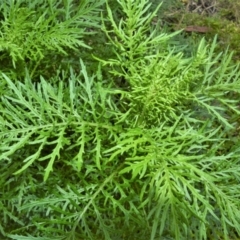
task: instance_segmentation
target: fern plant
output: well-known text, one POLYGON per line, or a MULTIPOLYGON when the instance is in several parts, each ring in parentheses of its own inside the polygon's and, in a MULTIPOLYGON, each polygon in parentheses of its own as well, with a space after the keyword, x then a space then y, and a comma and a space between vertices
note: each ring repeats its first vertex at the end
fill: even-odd
MULTIPOLYGON (((42 78, 39 83, 33 83, 27 75, 24 83, 19 82, 16 84, 4 74, 4 77, 9 89, 8 93, 2 97, 1 114, 1 139, 4 139, 5 143, 1 148, 1 160, 4 171, 11 166, 5 175, 4 173, 5 180, 12 174, 22 174, 27 171, 26 176, 32 175, 35 170, 40 169, 36 176, 32 176, 34 182, 39 181, 39 177, 43 176, 44 181, 47 181, 51 172, 56 169, 62 173, 65 169, 69 169, 69 174, 74 176, 75 180, 79 181, 81 177, 80 172, 83 168, 87 175, 91 173, 102 169, 102 152, 111 142, 119 132, 118 127, 111 124, 118 116, 115 105, 110 100, 110 95, 116 95, 115 90, 108 89, 103 87, 100 82, 95 82, 95 76, 88 77, 86 70, 81 61, 82 71, 81 76, 77 76, 72 70, 69 74, 62 72, 58 79, 58 85, 52 85, 42 78), (70 82, 63 84, 67 77, 70 82), (105 134, 106 138, 102 138, 105 134)), ((23 202, 29 200, 20 195, 18 210, 23 202)), ((46 190, 51 197, 50 189, 46 190)), ((24 221, 18 220, 22 225, 24 221)), ((57 80, 49 80, 54 83, 57 80)), ((26 229, 31 228, 27 225, 26 229)), ((90 197, 85 196, 87 200, 90 197)), ((91 175, 90 179, 95 176, 91 175)), ((59 179, 59 175, 55 178, 59 179)))
MULTIPOLYGON (((147 0, 117 0, 123 18, 117 18, 119 14, 113 14, 111 1, 103 12, 103 31, 97 34, 105 34, 109 40, 106 44, 109 53, 94 57, 100 62, 92 75, 88 71, 93 72, 93 67, 81 59, 77 68, 59 66, 54 76, 48 78, 41 76, 33 78, 32 69, 25 72, 24 80, 8 72, 1 72, 0 135, 2 143, 0 147, 0 194, 1 217, 0 228, 1 238, 21 240, 41 239, 109 239, 113 240, 142 239, 237 239, 240 234, 239 167, 240 143, 238 138, 239 122, 239 65, 232 65, 230 52, 215 54, 216 38, 209 47, 203 39, 190 57, 184 54, 185 46, 178 45, 175 40, 178 33, 168 33, 150 24, 158 9, 152 14, 147 0)), ((63 9, 66 17, 68 8, 63 9)))
POLYGON ((237 212, 239 207, 238 188, 239 177, 235 171, 238 167, 239 143, 237 139, 233 141, 228 139, 238 127, 238 123, 234 120, 240 114, 238 105, 239 87, 239 65, 231 65, 231 56, 228 52, 215 55, 216 37, 211 46, 206 46, 204 39, 199 43, 197 51, 190 58, 184 56, 183 48, 176 46, 172 47, 171 39, 175 34, 156 33, 157 29, 151 30, 150 23, 155 13, 146 14, 146 10, 150 7, 148 1, 140 0, 136 5, 128 1, 118 1, 126 16, 119 20, 113 18, 110 6, 107 10, 112 29, 103 28, 115 50, 116 54, 116 59, 100 60, 104 65, 109 66, 113 75, 123 78, 127 83, 128 87, 122 102, 123 110, 128 103, 129 119, 129 126, 146 129, 148 133, 155 131, 154 138, 137 133, 135 136, 131 135, 132 146, 130 150, 124 136, 123 143, 110 150, 116 158, 116 149, 119 155, 130 152, 126 162, 128 166, 122 169, 121 173, 131 172, 133 178, 137 177, 149 180, 149 185, 142 188, 142 198, 147 200, 140 206, 150 205, 148 219, 154 218, 152 225, 151 240, 158 234, 162 236, 168 234, 176 239, 207 239, 210 229, 214 229, 212 233, 215 239, 221 235, 227 239, 230 234, 228 229, 234 229, 239 233, 237 212), (223 176, 230 179, 236 190, 234 198, 232 194, 232 189, 228 192, 227 182, 222 179, 223 176), (165 134, 160 138, 165 126, 169 133, 165 134), (148 195, 144 197, 145 190, 150 188, 148 195), (225 170, 229 172, 228 176, 224 174, 225 170), (193 221, 195 227, 189 227, 193 221), (179 140, 183 135, 185 140, 179 140), (168 146, 167 142, 169 138, 171 139, 168 146), (187 135, 191 140, 187 142, 187 135), (230 150, 225 146, 231 146, 230 150), (177 142, 173 140, 176 136, 177 142), (220 182, 224 184, 220 187, 220 182), (234 211, 229 210, 234 207, 234 211))
MULTIPOLYGON (((13 1, 4 2, 0 4, 2 19, 0 26, 1 40, 0 38, 1 61, 5 63, 4 66, 8 61, 10 69, 12 62, 13 68, 17 68, 17 75, 24 74, 24 70, 27 66, 33 76, 39 65, 49 61, 43 61, 47 58, 55 59, 56 62, 61 60, 60 56, 69 55, 69 48, 76 52, 80 47, 89 48, 89 44, 83 41, 83 36, 95 33, 88 30, 91 28, 95 28, 99 26, 99 15, 100 7, 104 1, 82 1, 78 4, 72 0, 68 0, 61 2, 53 0, 49 1, 44 0, 31 2, 23 0, 17 1, 13 1)), ((49 70, 57 69, 56 66, 52 66, 49 70)))

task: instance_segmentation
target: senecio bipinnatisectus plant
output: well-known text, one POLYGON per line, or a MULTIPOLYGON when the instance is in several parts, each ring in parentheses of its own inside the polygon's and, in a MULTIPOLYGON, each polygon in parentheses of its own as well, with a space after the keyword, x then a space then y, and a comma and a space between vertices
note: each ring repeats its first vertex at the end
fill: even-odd
MULTIPOLYGON (((108 58, 104 55, 93 57, 99 61, 98 68, 90 75, 87 69, 91 67, 80 58, 78 70, 69 65, 68 70, 59 69, 55 76, 47 79, 39 75, 39 81, 33 80, 27 71, 24 81, 13 77, 7 73, 1 72, 0 133, 2 142, 0 147, 1 173, 1 192, 0 199, 1 213, 0 232, 2 238, 31 240, 54 239, 125 239, 152 239, 237 239, 240 233, 239 139, 238 133, 240 78, 239 66, 231 63, 231 53, 214 54, 214 49, 217 43, 217 39, 209 46, 202 39, 196 52, 190 56, 185 56, 184 47, 177 43, 177 36, 180 32, 168 33, 161 29, 159 24, 152 28, 151 21, 159 9, 150 13, 148 0, 118 0, 119 8, 112 8, 113 2, 109 1, 106 5, 106 10, 102 11, 103 27, 97 34, 105 34, 108 39, 105 49, 112 52, 112 58, 108 58)), ((69 12, 76 2, 68 0, 65 11, 69 12)), ((86 8, 95 6, 85 4, 86 8)))

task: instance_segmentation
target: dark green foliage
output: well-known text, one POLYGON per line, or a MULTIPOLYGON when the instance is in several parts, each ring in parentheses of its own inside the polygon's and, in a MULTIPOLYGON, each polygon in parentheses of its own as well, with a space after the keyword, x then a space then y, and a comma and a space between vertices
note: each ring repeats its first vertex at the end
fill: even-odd
POLYGON ((216 37, 209 47, 203 38, 196 49, 190 49, 176 41, 179 32, 169 33, 151 25, 158 8, 152 13, 148 0, 137 0, 133 3, 129 0, 110 1, 105 5, 91 1, 66 1, 13 2, 1 5, 4 10, 3 32, 13 27, 13 22, 6 17, 11 15, 11 9, 29 12, 22 15, 23 22, 16 20, 25 38, 29 33, 32 37, 27 48, 20 45, 22 34, 16 41, 4 40, 3 46, 10 44, 12 48, 2 47, 4 63, 1 71, 0 134, 0 208, 0 238, 22 240, 52 240, 107 239, 111 240, 182 239, 237 239, 240 234, 240 173, 239 111, 240 75, 239 66, 231 63, 231 52, 215 54, 216 37), (42 26, 50 37, 49 27, 55 30, 60 40, 55 45, 38 38, 39 30, 38 26, 42 26), (17 65, 26 58, 30 61, 18 72, 17 65), (54 66, 49 74, 42 69, 44 65, 54 66), (100 25, 98 12, 102 9, 102 30, 98 29, 100 25), (96 36, 87 35, 94 29, 96 36), (93 50, 86 50, 89 44, 93 50))

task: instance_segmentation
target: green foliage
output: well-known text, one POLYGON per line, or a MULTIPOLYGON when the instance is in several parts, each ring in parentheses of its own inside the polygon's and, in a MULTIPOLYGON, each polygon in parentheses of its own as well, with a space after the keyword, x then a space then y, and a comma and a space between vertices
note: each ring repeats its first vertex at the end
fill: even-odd
POLYGON ((83 36, 91 33, 86 29, 100 26, 99 25, 99 8, 103 3, 105 1, 83 1, 79 4, 72 0, 66 0, 61 3, 61 2, 54 0, 48 1, 44 0, 31 2, 23 0, 17 1, 13 0, 0 4, 1 16, 2 20, 0 26, 1 40, 0 38, 1 61, 6 66, 6 62, 12 62, 14 68, 18 68, 18 75, 23 72, 25 67, 28 67, 29 71, 32 70, 32 76, 38 65, 46 63, 45 58, 54 58, 56 63, 60 59, 56 57, 59 55, 65 55, 69 54, 68 48, 77 51, 79 47, 90 47, 82 40, 83 36))
MULTIPOLYGON (((31 69, 27 68, 24 75, 17 76, 9 65, 1 71, 0 134, 1 143, 0 150, 0 202, 1 212, 0 233, 1 239, 43 240, 110 239, 108 240, 157 239, 237 239, 240 234, 240 185, 240 167, 239 116, 240 72, 239 65, 232 65, 232 54, 227 52, 216 54, 217 38, 208 46, 203 38, 191 54, 185 54, 186 46, 176 42, 176 37, 179 32, 169 33, 159 28, 159 23, 153 28, 152 21, 160 7, 151 12, 151 6, 147 0, 118 0, 118 10, 115 2, 109 1, 102 10, 103 22, 102 31, 97 31, 100 41, 85 37, 86 43, 97 49, 106 36, 107 41, 101 48, 93 51, 95 60, 82 58, 76 63, 75 57, 71 58, 74 64, 61 65, 56 61, 60 58, 47 58, 55 51, 71 54, 77 46, 86 47, 81 38, 86 33, 81 31, 80 38, 75 37, 76 31, 83 26, 97 26, 97 14, 100 4, 84 1, 79 5, 70 0, 59 3, 52 1, 46 1, 24 5, 25 12, 34 11, 34 6, 44 6, 46 13, 43 23, 49 19, 54 22, 54 29, 62 26, 63 30, 59 44, 43 47, 45 43, 37 44, 38 52, 32 41, 27 53, 24 48, 18 52, 29 58, 31 69), (41 64, 37 63, 38 58, 48 65, 58 65, 51 77, 41 76, 41 64), (66 40, 64 34, 72 37, 73 42, 66 40), (78 19, 80 11, 84 21, 78 19), (64 23, 58 25, 57 20, 64 23)), ((18 28, 24 30, 29 19, 30 15, 26 14, 17 20, 18 28), (22 17, 24 24, 20 24, 22 17)), ((12 1, 15 11, 24 7, 12 1)), ((31 28, 30 35, 36 31, 38 24, 35 30, 31 28)), ((9 29, 13 27, 13 22, 9 22, 9 29)), ((17 64, 18 60, 12 58, 13 63, 17 64)), ((6 12, 10 15, 10 8, 6 12)), ((11 41, 5 41, 11 45, 11 41)))
MULTIPOLYGON (((24 161, 24 165, 15 174, 19 174, 34 163, 34 161, 48 161, 43 180, 47 180, 50 172, 55 161, 64 158, 60 152, 64 149, 66 155, 70 150, 72 154, 75 152, 76 156, 72 155, 72 165, 76 169, 80 170, 83 162, 83 158, 91 158, 90 155, 95 159, 96 166, 100 169, 100 153, 101 143, 105 140, 98 137, 104 129, 114 136, 114 127, 109 123, 109 119, 115 119, 114 104, 108 104, 110 89, 108 92, 99 84, 94 84, 94 77, 88 77, 82 62, 82 74, 85 78, 82 84, 80 76, 75 76, 73 72, 69 75, 67 84, 63 83, 67 76, 64 72, 54 80, 49 81, 58 82, 58 85, 52 85, 42 78, 39 83, 34 84, 27 76, 24 83, 19 82, 15 85, 8 77, 4 75, 6 81, 9 89, 8 93, 2 97, 1 114, 1 129, 4 129, 2 136, 5 140, 6 145, 1 150, 2 154, 0 159, 9 159, 12 154, 23 148, 31 149, 28 156, 24 161), (87 148, 91 153, 88 157, 87 148), (96 140, 96 145, 93 149, 93 144, 96 140), (43 151, 47 154, 42 155, 43 151)), ((12 157, 10 161, 15 161, 12 157)))

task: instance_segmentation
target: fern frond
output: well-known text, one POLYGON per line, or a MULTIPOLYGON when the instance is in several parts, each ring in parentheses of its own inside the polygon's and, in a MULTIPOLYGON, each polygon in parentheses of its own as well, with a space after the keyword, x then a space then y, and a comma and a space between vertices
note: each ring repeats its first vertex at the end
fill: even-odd
POLYGON ((4 19, 0 25, 1 40, 0 41, 0 50, 8 53, 11 58, 14 68, 19 60, 23 61, 29 60, 38 62, 45 57, 51 52, 59 52, 63 54, 67 54, 67 49, 72 49, 76 50, 79 47, 89 47, 82 39, 84 35, 89 34, 85 28, 95 27, 99 27, 99 18, 98 14, 100 6, 105 2, 103 1, 98 1, 97 3, 93 1, 88 2, 82 1, 81 4, 75 4, 74 1, 67 1, 63 4, 61 4, 57 1, 41 1, 43 2, 36 1, 30 2, 23 0, 17 2, 13 1, 10 3, 1 3, 0 8, 3 12, 4 19))
POLYGON ((1 148, 1 159, 10 159, 18 150, 26 148, 26 146, 36 148, 26 158, 22 160, 24 164, 15 174, 19 174, 30 166, 36 161, 49 161, 45 169, 44 180, 48 178, 49 174, 52 170, 54 162, 61 161, 62 152, 67 151, 75 152, 76 155, 71 160, 77 169, 80 170, 84 159, 83 153, 87 156, 95 156, 94 158, 98 168, 101 168, 101 152, 103 139, 101 139, 101 135, 106 131, 114 135, 114 128, 108 119, 115 116, 115 110, 108 105, 105 98, 100 97, 103 93, 107 98, 108 93, 99 85, 95 89, 94 77, 89 78, 82 62, 82 67, 84 82, 83 84, 78 76, 72 75, 69 88, 60 81, 59 86, 53 86, 42 78, 40 83, 34 85, 28 77, 25 83, 13 83, 5 74, 4 77, 10 90, 7 95, 2 96, 1 111, 2 118, 6 120, 2 124, 2 129, 6 129, 0 133, 5 143, 1 148), (71 90, 76 91, 75 95, 71 90), (107 115, 109 118, 102 118, 107 115), (95 146, 93 149, 90 145, 95 146), (86 151, 90 153, 86 155, 86 151))

